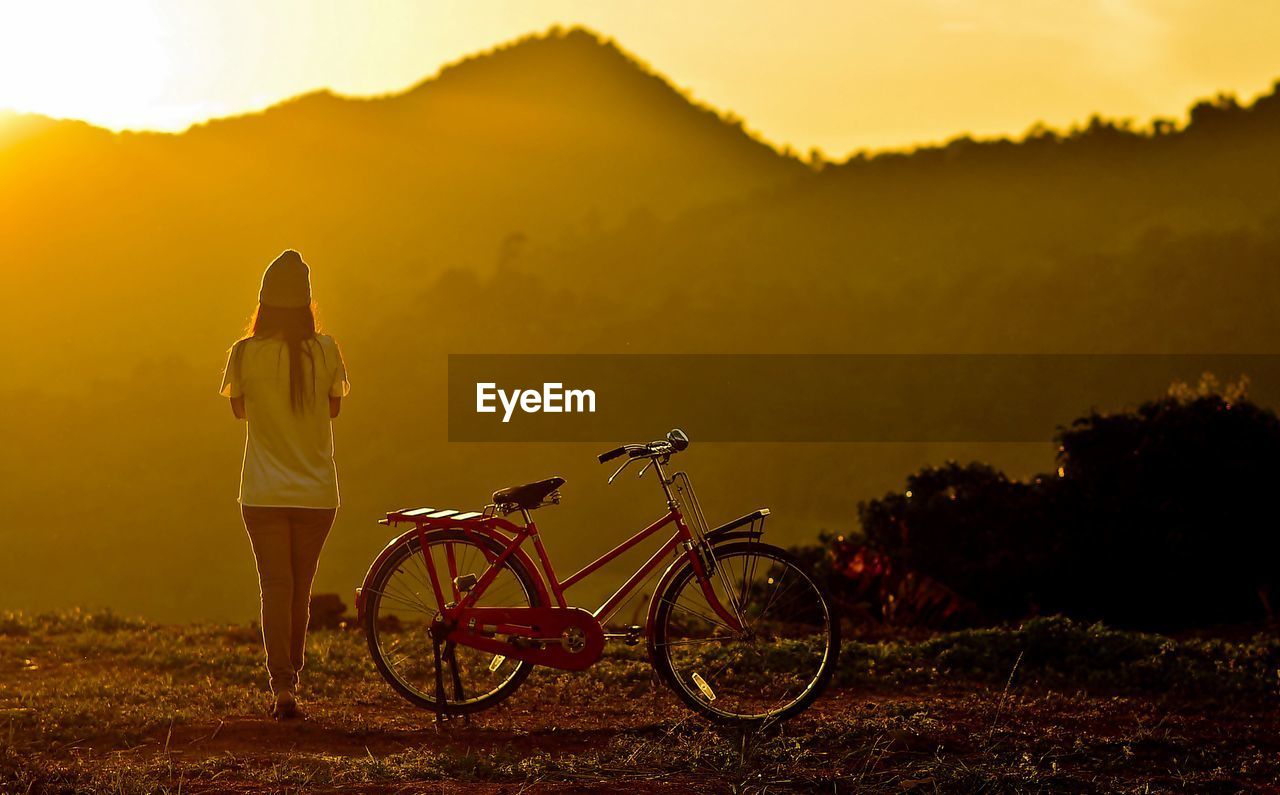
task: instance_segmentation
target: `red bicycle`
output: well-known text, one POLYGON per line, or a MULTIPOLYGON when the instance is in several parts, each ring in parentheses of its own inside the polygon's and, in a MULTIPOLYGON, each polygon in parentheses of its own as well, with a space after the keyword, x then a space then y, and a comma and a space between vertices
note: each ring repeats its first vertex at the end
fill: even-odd
POLYGON ((396 691, 416 705, 434 710, 439 718, 487 709, 513 694, 535 665, 582 671, 598 661, 609 638, 635 645, 645 637, 652 666, 686 705, 714 721, 742 724, 784 720, 801 712, 821 693, 833 674, 839 650, 839 628, 823 586, 788 552, 761 542, 767 507, 712 529, 708 527, 686 472, 665 473, 672 456, 688 448, 689 438, 678 428, 659 441, 622 446, 599 456, 600 463, 627 457, 609 479, 610 484, 632 463, 643 461, 640 477, 653 468, 667 502, 666 514, 581 570, 560 581, 529 511, 560 501, 561 477, 500 490, 483 512, 425 508, 389 512, 380 524, 413 526, 382 549, 356 595, 357 609, 376 667, 396 691), (568 605, 564 591, 665 527, 674 533, 605 603, 593 611, 568 605), (674 557, 651 597, 646 625, 608 632, 605 624, 627 598, 665 559, 674 557), (523 547, 531 539, 539 567, 523 547), (522 525, 505 519, 519 513, 522 525))

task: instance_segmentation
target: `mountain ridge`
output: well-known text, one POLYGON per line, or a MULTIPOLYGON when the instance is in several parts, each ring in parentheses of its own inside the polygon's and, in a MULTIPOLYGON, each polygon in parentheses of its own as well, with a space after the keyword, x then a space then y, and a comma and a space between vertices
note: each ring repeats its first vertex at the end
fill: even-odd
MULTIPOLYGON (((366 95, 345 94, 328 87, 322 87, 285 97, 262 108, 197 121, 181 130, 169 131, 127 128, 116 131, 75 117, 59 117, 0 108, 0 146, 6 139, 4 125, 15 124, 43 127, 62 123, 82 125, 81 130, 105 133, 113 137, 176 138, 198 130, 256 119, 300 106, 328 103, 334 106, 352 108, 372 104, 390 103, 409 104, 437 90, 453 88, 452 83, 473 78, 475 74, 506 68, 511 60, 520 58, 532 50, 558 46, 560 56, 566 52, 595 55, 597 63, 618 67, 638 84, 649 83, 654 90, 665 93, 741 132, 755 142, 781 155, 785 147, 768 140, 763 134, 746 126, 737 114, 695 97, 690 90, 677 86, 673 79, 623 47, 614 39, 583 25, 564 26, 556 25, 542 32, 532 32, 451 61, 406 88, 366 95)), ((510 88, 514 81, 507 79, 495 83, 498 88, 510 88)))
MULTIPOLYGON (((562 51, 602 55, 601 63, 615 62, 631 72, 628 76, 652 82, 655 88, 732 127, 736 127, 751 140, 784 157, 795 158, 793 144, 774 142, 733 112, 696 97, 691 90, 677 85, 674 79, 606 35, 584 25, 553 26, 542 32, 532 32, 450 61, 406 88, 366 95, 344 94, 326 86, 280 99, 263 108, 209 118, 175 131, 132 129, 113 130, 82 119, 0 108, 0 147, 17 136, 5 129, 14 125, 43 130, 58 124, 75 125, 80 134, 100 132, 113 137, 180 137, 197 130, 261 118, 302 105, 329 103, 340 108, 382 103, 410 104, 435 90, 453 87, 449 83, 503 67, 510 61, 539 48, 562 45, 562 51)), ((1046 125, 1032 120, 1024 133, 977 136, 959 130, 940 142, 910 142, 881 148, 854 150, 837 159, 825 159, 812 165, 839 166, 868 160, 891 159, 949 149, 960 143, 981 146, 1027 143, 1042 138, 1071 138, 1103 126, 1148 138, 1178 133, 1195 123, 1198 112, 1208 115, 1225 110, 1249 110, 1263 101, 1280 97, 1280 77, 1269 91, 1260 92, 1246 102, 1227 92, 1192 100, 1185 120, 1156 116, 1134 125, 1132 118, 1109 118, 1096 114, 1063 128, 1046 125)), ((512 80, 501 80, 494 84, 499 90, 512 88, 512 80)))

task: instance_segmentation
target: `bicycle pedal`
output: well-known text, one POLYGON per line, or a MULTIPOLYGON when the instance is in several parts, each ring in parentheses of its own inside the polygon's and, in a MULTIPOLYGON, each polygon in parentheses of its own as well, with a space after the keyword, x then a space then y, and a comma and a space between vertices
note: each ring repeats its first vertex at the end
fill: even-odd
POLYGON ((630 625, 624 631, 625 635, 623 639, 624 644, 630 646, 634 646, 638 644, 643 633, 643 627, 636 625, 630 625))

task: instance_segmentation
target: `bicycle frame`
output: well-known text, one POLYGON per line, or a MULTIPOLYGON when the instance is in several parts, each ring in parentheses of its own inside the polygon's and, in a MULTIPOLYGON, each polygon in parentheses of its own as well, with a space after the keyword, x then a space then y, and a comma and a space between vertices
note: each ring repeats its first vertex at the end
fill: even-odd
MULTIPOLYGON (((382 523, 390 525, 410 521, 416 526, 388 544, 370 570, 370 576, 378 569, 383 559, 412 537, 416 537, 424 557, 432 591, 439 605, 454 605, 444 611, 453 614, 472 608, 498 574, 504 562, 515 556, 531 573, 538 572, 538 589, 545 604, 553 599, 556 607, 569 608, 564 591, 589 577, 610 562, 668 526, 674 525, 674 533, 606 601, 590 613, 601 627, 642 582, 646 580, 668 555, 679 557, 681 550, 688 559, 709 606, 735 632, 744 629, 735 607, 728 609, 714 593, 709 572, 699 551, 700 545, 685 521, 670 490, 670 484, 659 462, 655 470, 667 497, 668 512, 663 516, 568 577, 561 581, 528 510, 521 510, 523 527, 498 516, 484 515, 464 520, 426 515, 406 516, 403 511, 390 513, 382 523), (495 556, 483 542, 478 543, 490 564, 466 594, 459 591, 456 581, 458 574, 451 546, 446 545, 446 563, 451 582, 441 583, 425 535, 433 529, 456 529, 488 537, 503 547, 495 556), (536 567, 522 545, 531 538, 540 566, 536 567), (452 589, 452 600, 446 598, 445 588, 452 589)), ((368 579, 365 586, 357 591, 357 610, 362 616, 368 579)), ((650 610, 645 631, 652 632, 652 614, 650 610)))
POLYGON ((524 526, 520 527, 503 520, 495 520, 496 524, 513 533, 513 537, 500 555, 493 561, 472 590, 464 596, 458 606, 463 609, 472 606, 496 576, 502 562, 528 539, 532 540, 549 592, 559 607, 569 607, 564 591, 588 577, 610 562, 669 525, 675 524, 675 532, 604 602, 591 613, 602 626, 643 581, 657 568, 668 555, 675 555, 683 548, 712 610, 734 630, 741 630, 742 626, 734 612, 727 609, 715 594, 702 559, 696 552, 696 542, 678 509, 673 506, 665 515, 563 580, 559 579, 534 522, 526 511, 522 511, 524 526))

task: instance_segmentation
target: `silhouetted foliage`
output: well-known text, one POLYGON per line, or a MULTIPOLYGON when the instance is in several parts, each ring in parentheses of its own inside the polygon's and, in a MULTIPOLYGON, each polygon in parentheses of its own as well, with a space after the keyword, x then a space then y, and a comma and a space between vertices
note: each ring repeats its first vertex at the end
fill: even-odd
POLYGON ((982 464, 961 465, 950 462, 944 466, 926 468, 908 477, 906 491, 861 504, 859 512, 869 548, 888 556, 903 568, 929 576, 974 603, 981 615, 998 619, 1021 617, 1038 598, 1039 577, 1054 554, 1051 534, 1044 531, 1053 523, 1045 508, 1052 501, 1042 486, 1011 481, 1004 474, 982 464))
MULTIPOLYGON (((906 490, 859 505, 866 548, 891 559, 894 565, 932 579, 976 605, 983 618, 999 621, 1047 611, 1124 626, 1173 629, 1269 619, 1270 595, 1279 580, 1280 535, 1275 532, 1275 484, 1280 481, 1280 423, 1273 412, 1247 401, 1238 390, 1218 391, 1212 384, 1195 391, 1180 389, 1131 411, 1108 414, 1092 412, 1059 431, 1059 472, 1020 483, 983 464, 926 468, 908 478, 906 490)), ((859 592, 869 587, 865 569, 837 568, 832 577, 851 579, 836 590, 859 592)), ((831 555, 848 558, 849 552, 836 543, 831 555)))
POLYGON ((792 547, 792 551, 808 569, 813 571, 827 583, 836 611, 842 619, 862 628, 873 626, 900 628, 921 628, 944 629, 973 623, 980 618, 972 603, 962 598, 953 590, 924 574, 909 569, 888 555, 859 541, 822 533, 818 544, 792 547))
POLYGON ((1071 531, 1064 546, 1065 557, 1054 565, 1056 607, 1072 614, 1129 626, 1189 627, 1262 618, 1271 612, 1269 592, 1279 580, 1280 535, 1276 531, 1276 484, 1280 482, 1280 423, 1274 413, 1238 396, 1201 390, 1198 394, 1172 394, 1123 414, 1089 414, 1058 434, 1062 471, 1060 512, 1071 531))

